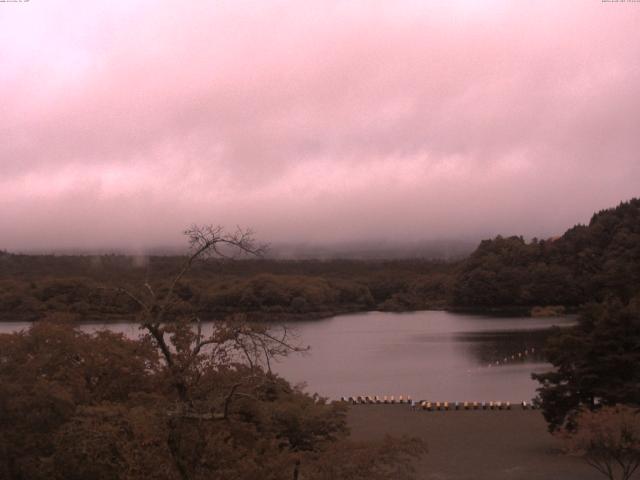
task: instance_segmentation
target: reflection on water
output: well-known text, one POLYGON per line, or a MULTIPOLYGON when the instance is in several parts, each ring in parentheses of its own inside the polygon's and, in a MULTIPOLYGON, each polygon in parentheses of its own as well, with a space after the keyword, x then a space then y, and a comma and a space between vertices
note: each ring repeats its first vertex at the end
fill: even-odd
POLYGON ((467 343, 466 347, 476 358, 479 365, 496 366, 521 362, 540 363, 545 361, 543 354, 543 346, 550 333, 549 328, 538 330, 514 330, 455 334, 454 341, 467 343))
MULTIPOLYGON (((375 312, 339 316, 327 319, 293 323, 286 326, 296 329, 301 344, 312 346, 308 354, 288 357, 275 364, 274 369, 293 383, 306 382, 309 391, 333 398, 355 395, 410 395, 415 399, 459 401, 511 401, 530 400, 535 394, 536 383, 530 379, 531 372, 549 369, 542 356, 542 347, 552 325, 569 325, 576 320, 570 317, 532 318, 475 316, 437 311, 424 311, 400 314, 375 312)), ((83 330, 92 331, 105 327, 132 337, 139 335, 138 325, 122 323, 103 325, 95 324, 83 325, 83 330)), ((15 331, 29 326, 23 323, 0 323, 0 332, 15 331)))
POLYGON ((530 400, 535 394, 536 383, 530 379, 530 373, 550 368, 542 356, 543 345, 552 325, 568 325, 574 322, 574 318, 532 318, 473 316, 437 311, 398 314, 377 312, 341 316, 325 320, 295 324, 302 341, 311 345, 311 352, 308 356, 288 358, 278 364, 277 370, 290 381, 307 381, 309 391, 334 398, 353 395, 410 395, 415 399, 488 401, 493 400, 511 401, 530 400))

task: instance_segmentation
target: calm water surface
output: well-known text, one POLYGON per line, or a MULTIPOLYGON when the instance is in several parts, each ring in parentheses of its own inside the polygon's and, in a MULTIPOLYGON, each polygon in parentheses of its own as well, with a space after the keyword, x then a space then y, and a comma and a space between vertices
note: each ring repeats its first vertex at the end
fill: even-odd
MULTIPOLYGON (((535 394, 536 384, 529 374, 550 369, 542 356, 542 345, 551 325, 568 326, 576 321, 570 317, 535 318, 523 317, 497 317, 457 314, 439 311, 423 311, 402 314, 374 312, 339 316, 327 319, 293 323, 286 325, 296 330, 299 344, 311 346, 308 354, 290 356, 272 365, 276 371, 293 383, 307 382, 307 391, 332 398, 361 395, 410 395, 415 399, 428 399, 436 401, 511 401, 530 400, 535 394)), ((85 324, 82 328, 90 331, 104 327, 136 337, 140 331, 135 324, 85 324)), ((0 331, 6 332, 28 327, 25 323, 0 323, 0 331)))
POLYGON ((320 321, 295 323, 301 343, 312 346, 309 355, 288 358, 276 366, 276 370, 292 382, 307 382, 308 390, 333 398, 356 395, 410 395, 415 399, 459 401, 512 401, 529 400, 534 396, 537 385, 530 377, 531 373, 550 369, 542 355, 542 346, 551 325, 567 326, 575 322, 574 318, 561 317, 547 318, 474 316, 437 311, 425 311, 399 314, 376 312, 340 316, 320 321))

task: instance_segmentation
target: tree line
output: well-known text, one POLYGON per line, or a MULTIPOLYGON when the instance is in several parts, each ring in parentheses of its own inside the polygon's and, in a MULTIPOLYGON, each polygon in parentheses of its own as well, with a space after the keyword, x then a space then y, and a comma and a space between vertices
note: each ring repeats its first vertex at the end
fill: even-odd
MULTIPOLYGON (((324 317, 339 313, 369 310, 403 311, 445 307, 453 278, 455 264, 429 260, 365 261, 342 260, 320 261, 290 261, 259 259, 244 259, 233 261, 210 258, 198 264, 182 278, 176 290, 182 308, 196 310, 203 319, 222 318, 231 313, 246 313, 257 319, 288 319, 324 317)), ((156 279, 160 290, 168 288, 166 279, 180 266, 181 257, 151 257, 143 259, 119 255, 87 256, 41 256, 0 254, 0 320, 34 320, 53 313, 70 313, 82 320, 122 319, 135 314, 139 308, 137 304, 111 287, 121 284, 135 289, 149 278, 156 279)))
MULTIPOLYGON (((233 261, 216 258, 199 263, 182 279, 177 292, 187 308, 196 308, 202 317, 221 318, 230 313, 251 313, 256 318, 314 318, 355 311, 373 310, 402 311, 438 308, 469 309, 495 309, 516 308, 524 312, 536 306, 560 305, 574 310, 589 302, 602 301, 611 294, 627 302, 640 289, 640 199, 633 199, 614 208, 595 213, 588 225, 576 225, 558 238, 526 241, 523 237, 501 237, 483 241, 468 258, 453 262, 422 259, 381 261, 337 260, 273 260, 252 258, 233 261)), ((166 279, 180 264, 181 256, 134 257, 119 255, 84 256, 18 255, 0 252, 0 320, 33 320, 52 313, 70 313, 86 320, 134 315, 138 305, 106 287, 117 285, 141 285, 147 278, 166 279)))

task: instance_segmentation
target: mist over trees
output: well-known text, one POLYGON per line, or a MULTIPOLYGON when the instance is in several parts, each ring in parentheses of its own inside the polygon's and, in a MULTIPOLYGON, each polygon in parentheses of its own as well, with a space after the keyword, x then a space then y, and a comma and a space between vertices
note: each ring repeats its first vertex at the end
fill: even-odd
MULTIPOLYGON (((181 307, 196 309, 203 318, 221 318, 230 313, 244 312, 257 318, 318 318, 346 312, 370 310, 404 311, 437 308, 494 309, 515 308, 527 313, 534 306, 560 305, 575 310, 587 302, 604 300, 610 294, 627 301, 640 289, 640 199, 633 200, 594 214, 589 225, 576 225, 559 238, 527 241, 522 237, 500 237, 483 241, 467 259, 453 261, 417 259, 381 260, 289 260, 245 259, 237 261, 210 259, 195 266, 177 285, 181 307)), ((180 265, 181 256, 130 257, 119 255, 82 256, 33 256, 4 253, 0 254, 0 318, 7 320, 32 320, 54 312, 72 313, 83 320, 123 318, 136 312, 140 307, 129 298, 104 287, 118 285, 141 285, 147 277, 165 278, 180 265)))

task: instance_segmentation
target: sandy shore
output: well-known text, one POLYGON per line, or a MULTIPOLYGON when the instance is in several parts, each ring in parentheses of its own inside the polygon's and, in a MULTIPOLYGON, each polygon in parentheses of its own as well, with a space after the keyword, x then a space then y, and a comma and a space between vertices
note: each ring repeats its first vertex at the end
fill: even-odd
POLYGON ((519 408, 508 411, 458 411, 436 412, 413 411, 406 405, 357 405, 350 407, 348 416, 353 438, 357 440, 379 438, 387 434, 395 436, 407 435, 422 438, 427 442, 429 453, 416 463, 419 479, 440 480, 525 480, 559 479, 564 480, 597 480, 602 476, 577 457, 563 455, 560 450, 561 444, 547 432, 545 421, 539 411, 524 411, 519 408))

